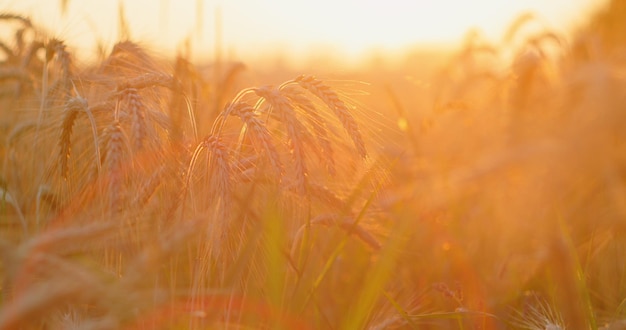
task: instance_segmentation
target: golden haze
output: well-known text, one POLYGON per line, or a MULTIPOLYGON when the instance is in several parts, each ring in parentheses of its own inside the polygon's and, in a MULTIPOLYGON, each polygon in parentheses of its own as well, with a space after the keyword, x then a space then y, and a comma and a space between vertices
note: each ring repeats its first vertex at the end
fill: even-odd
MULTIPOLYGON (((442 16, 460 21, 478 14, 505 20, 504 26, 455 35, 446 49, 404 49, 404 35, 410 43, 428 40, 426 28, 387 30, 408 15, 398 1, 385 2, 398 19, 373 33, 359 21, 374 24, 383 13, 377 2, 360 1, 361 15, 349 5, 314 2, 304 7, 320 26, 309 26, 303 14, 285 18, 278 9, 250 0, 238 11, 221 2, 223 38, 214 40, 212 15, 188 16, 197 7, 211 11, 215 3, 162 1, 152 7, 129 1, 112 16, 90 14, 96 32, 100 16, 114 24, 91 35, 76 12, 83 2, 58 1, 49 12, 60 12, 63 2, 68 6, 59 28, 17 11, 0 13, 0 239, 0 329, 622 329, 626 323, 626 143, 626 2, 613 0, 586 13, 575 29, 532 12, 507 15, 495 2, 475 2, 476 9, 448 1, 442 16), (361 33, 350 47, 371 47, 388 39, 400 46, 393 62, 383 50, 359 61, 347 55, 310 52, 292 66, 296 54, 266 38, 294 35, 302 39, 284 39, 282 45, 326 41, 334 48, 345 30, 331 23, 342 18, 361 33), (238 24, 253 41, 235 38, 229 20, 253 8, 238 24), (100 34, 98 52, 75 38, 100 34), (174 12, 185 10, 188 18, 175 25, 174 12), (272 61, 251 61, 267 51, 272 61), (186 35, 196 53, 185 52, 186 35), (195 58, 205 46, 208 58, 195 58), (149 10, 158 13, 153 27, 149 10), (169 53, 156 42, 169 43, 169 53)), ((291 3, 280 3, 284 13, 303 9, 291 3)), ((428 16, 419 23, 439 24, 428 16)))

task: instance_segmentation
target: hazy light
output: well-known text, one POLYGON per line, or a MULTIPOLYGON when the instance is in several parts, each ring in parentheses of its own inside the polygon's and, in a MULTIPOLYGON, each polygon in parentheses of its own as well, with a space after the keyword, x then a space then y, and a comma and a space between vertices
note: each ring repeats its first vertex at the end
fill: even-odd
MULTIPOLYGON (((217 10, 221 19, 221 33, 225 55, 242 59, 257 57, 261 55, 282 53, 288 56, 330 51, 336 51, 348 56, 354 56, 373 49, 393 51, 416 45, 445 45, 459 42, 469 28, 477 28, 487 37, 497 40, 507 26, 521 12, 530 10, 535 12, 556 28, 567 28, 582 17, 580 13, 604 1, 582 0, 521 0, 517 1, 477 0, 470 1, 460 0, 328 0, 306 1, 274 0, 224 0, 220 1, 178 0, 127 0, 123 2, 133 38, 141 41, 167 55, 171 55, 181 48, 185 40, 190 40, 195 56, 210 58, 215 55, 217 10)), ((93 53, 97 39, 109 45, 118 39, 118 1, 70 0, 67 12, 61 16, 60 1, 11 0, 2 5, 3 9, 26 14, 83 53, 93 53)))

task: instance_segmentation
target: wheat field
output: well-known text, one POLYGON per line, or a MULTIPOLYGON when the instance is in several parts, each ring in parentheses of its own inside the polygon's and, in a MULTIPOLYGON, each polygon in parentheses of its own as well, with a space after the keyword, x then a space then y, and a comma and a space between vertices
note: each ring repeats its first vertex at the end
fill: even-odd
POLYGON ((626 20, 626 2, 614 0, 593 15, 570 38, 548 27, 526 30, 538 18, 529 12, 514 20, 498 44, 471 33, 454 52, 406 62, 392 69, 370 67, 348 74, 284 71, 266 73, 267 83, 252 79, 245 64, 226 61, 199 66, 183 54, 171 59, 159 56, 136 40, 123 38, 103 51, 98 61, 84 65, 74 56, 73 47, 18 13, 0 13, 0 23, 14 32, 9 39, 0 40, 0 329, 626 329, 626 20))

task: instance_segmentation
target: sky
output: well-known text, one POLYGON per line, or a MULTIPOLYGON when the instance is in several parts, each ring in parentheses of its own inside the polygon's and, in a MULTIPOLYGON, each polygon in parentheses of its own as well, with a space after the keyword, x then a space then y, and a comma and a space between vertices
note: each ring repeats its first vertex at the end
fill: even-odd
POLYGON ((408 47, 425 46, 446 46, 459 43, 469 29, 476 29, 489 39, 498 40, 511 22, 522 12, 533 11, 547 25, 558 30, 564 30, 581 23, 589 10, 606 1, 600 0, 390 0, 317 0, 313 1, 283 0, 67 0, 67 9, 62 13, 60 0, 0 0, 0 10, 15 12, 29 16, 38 24, 64 40, 84 57, 94 54, 97 40, 109 46, 119 40, 118 21, 121 2, 128 21, 132 38, 165 55, 172 55, 183 48, 185 40, 189 41, 194 59, 211 59, 217 56, 215 49, 223 50, 219 56, 242 60, 277 54, 296 57, 332 52, 350 59, 371 51, 398 52, 408 47))

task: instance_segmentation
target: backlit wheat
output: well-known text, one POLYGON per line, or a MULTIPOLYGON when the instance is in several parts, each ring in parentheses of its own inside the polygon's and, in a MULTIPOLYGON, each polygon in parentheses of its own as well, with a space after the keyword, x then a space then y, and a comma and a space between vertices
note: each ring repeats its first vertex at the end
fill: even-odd
POLYGON ((345 103, 341 100, 336 92, 331 88, 323 83, 323 81, 319 80, 312 76, 303 75, 296 78, 295 80, 298 84, 318 97, 333 111, 353 141, 358 153, 362 157, 366 157, 367 154, 364 141, 361 134, 357 123, 345 103))

